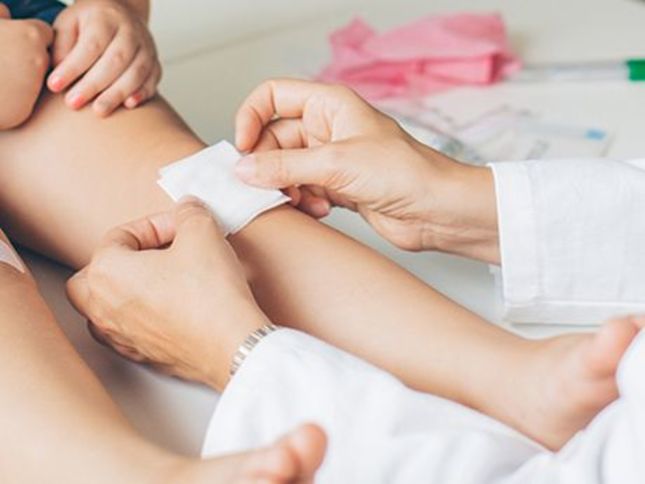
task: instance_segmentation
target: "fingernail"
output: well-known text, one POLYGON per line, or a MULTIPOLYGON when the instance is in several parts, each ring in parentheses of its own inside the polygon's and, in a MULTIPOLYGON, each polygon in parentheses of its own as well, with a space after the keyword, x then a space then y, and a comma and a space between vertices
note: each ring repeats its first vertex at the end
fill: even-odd
POLYGON ((4 241, 0 240, 0 263, 6 263, 10 265, 21 272, 25 272, 24 266, 17 255, 11 247, 4 241))
POLYGON ((255 181, 257 163, 256 159, 254 155, 248 155, 239 160, 235 167, 235 172, 238 177, 243 180, 247 182, 251 182, 255 181))
POLYGON ((75 109, 78 109, 82 107, 85 103, 83 96, 79 93, 70 93, 67 97, 67 101, 70 106, 75 109))
POLYGON ((51 74, 48 80, 48 84, 51 90, 55 92, 59 92, 63 87, 63 79, 59 75, 51 74))

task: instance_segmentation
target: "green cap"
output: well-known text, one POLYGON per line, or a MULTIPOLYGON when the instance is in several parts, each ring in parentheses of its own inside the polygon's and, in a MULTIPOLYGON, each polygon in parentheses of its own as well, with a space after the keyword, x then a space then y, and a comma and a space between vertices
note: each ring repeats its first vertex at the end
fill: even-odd
POLYGON ((645 59, 631 59, 627 61, 627 65, 629 72, 629 81, 645 81, 645 59))

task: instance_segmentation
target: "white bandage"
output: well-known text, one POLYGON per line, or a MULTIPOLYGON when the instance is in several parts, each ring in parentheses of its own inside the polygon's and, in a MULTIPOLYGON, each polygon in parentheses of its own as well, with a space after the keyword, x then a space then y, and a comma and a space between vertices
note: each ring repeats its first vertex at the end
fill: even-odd
POLYGON ((218 220, 226 235, 236 233, 263 212, 290 201, 288 197, 278 190, 261 189, 244 184, 234 173, 234 168, 241 155, 230 143, 223 141, 189 157, 166 166, 159 171, 160 177, 158 183, 175 202, 185 196, 195 196, 208 205, 218 220))

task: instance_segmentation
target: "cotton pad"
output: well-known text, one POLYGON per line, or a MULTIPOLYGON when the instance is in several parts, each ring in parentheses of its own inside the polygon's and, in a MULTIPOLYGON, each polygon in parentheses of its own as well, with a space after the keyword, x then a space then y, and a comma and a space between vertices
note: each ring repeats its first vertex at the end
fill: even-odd
POLYGON ((289 201, 288 197, 278 190, 263 189, 250 186, 238 179, 234 172, 234 168, 241 155, 229 142, 222 141, 191 156, 168 165, 160 169, 158 183, 175 202, 188 195, 198 198, 207 204, 217 218, 226 235, 236 233, 262 213, 289 201))

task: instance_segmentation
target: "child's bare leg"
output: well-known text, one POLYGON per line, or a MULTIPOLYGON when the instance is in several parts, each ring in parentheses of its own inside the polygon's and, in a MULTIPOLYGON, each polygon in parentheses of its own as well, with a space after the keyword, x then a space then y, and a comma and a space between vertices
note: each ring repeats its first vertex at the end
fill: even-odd
MULTIPOLYGON (((558 409, 547 414, 533 408, 543 408, 526 393, 543 385, 553 385, 550 374, 536 382, 526 377, 542 365, 537 356, 555 353, 554 346, 527 341, 496 328, 436 292, 391 262, 345 236, 287 207, 263 215, 231 240, 249 271, 253 287, 261 306, 275 322, 294 326, 328 341, 394 373, 410 386, 465 403, 511 424, 551 446, 556 446, 580 428, 569 425, 572 413, 581 409, 562 403, 558 409)), ((106 120, 97 120, 91 112, 70 113, 59 98, 46 96, 33 119, 19 130, 0 134, 0 206, 6 209, 2 215, 12 235, 24 244, 78 268, 87 261, 96 242, 108 228, 151 212, 167 209, 172 203, 155 184, 158 167, 198 151, 203 145, 160 99, 134 111, 121 111, 106 120)))
MULTIPOLYGON (((20 272, 0 261, 0 385, 3 389, 0 398, 0 480, 4 482, 130 483, 191 482, 227 483, 232 482, 256 482, 260 476, 274 483, 291 482, 293 478, 302 474, 311 476, 320 463, 325 445, 324 438, 317 429, 303 428, 269 449, 201 462, 172 455, 148 443, 131 428, 98 381, 62 334, 28 274, 20 272)), ((7 241, 0 230, 0 240, 7 241)))

